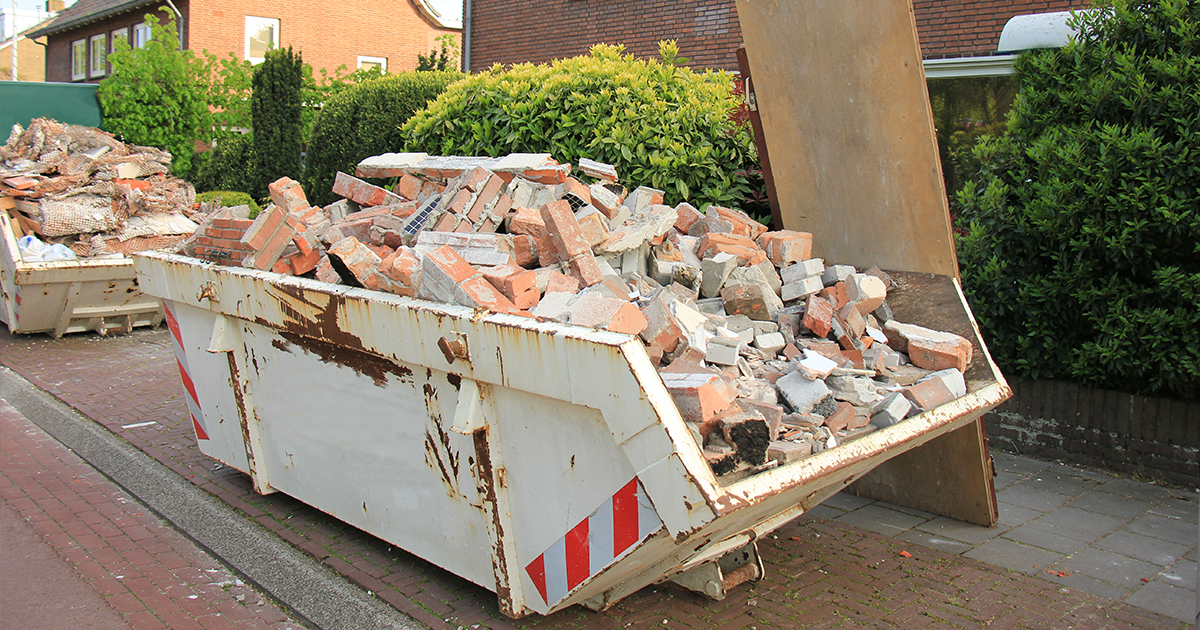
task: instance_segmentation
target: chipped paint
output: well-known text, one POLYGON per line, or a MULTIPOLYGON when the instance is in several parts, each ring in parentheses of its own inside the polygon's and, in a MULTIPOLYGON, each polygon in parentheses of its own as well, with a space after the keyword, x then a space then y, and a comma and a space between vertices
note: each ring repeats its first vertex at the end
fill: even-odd
POLYGON ((350 368, 357 374, 370 377, 376 387, 384 388, 388 387, 388 374, 393 375, 403 382, 413 383, 412 370, 382 357, 365 352, 340 346, 321 340, 307 337, 290 332, 279 333, 283 340, 273 340, 272 345, 279 349, 290 352, 289 348, 281 344, 290 344, 298 346, 306 352, 318 356, 322 362, 350 368))

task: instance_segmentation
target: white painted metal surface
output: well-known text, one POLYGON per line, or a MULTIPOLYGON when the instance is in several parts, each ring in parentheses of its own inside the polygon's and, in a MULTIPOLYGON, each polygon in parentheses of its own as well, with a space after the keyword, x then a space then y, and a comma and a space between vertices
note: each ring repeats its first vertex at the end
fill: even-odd
POLYGON ((969 395, 941 408, 803 460, 723 487, 712 474, 638 337, 484 312, 162 254, 135 256, 140 286, 165 302, 203 453, 249 474, 260 492, 282 491, 497 593, 506 614, 549 613, 579 602, 600 609, 641 588, 743 546, 807 510, 889 458, 968 423, 1009 395, 1007 387, 984 351, 969 395), (438 341, 464 343, 465 352, 443 352, 438 341))
POLYGON ((1071 11, 1018 15, 1007 20, 998 41, 997 53, 1014 53, 1034 49, 1063 47, 1079 33, 1067 23, 1073 15, 1071 11))
POLYGON ((102 334, 114 331, 129 331, 138 326, 155 326, 162 322, 163 314, 160 301, 143 293, 138 286, 132 261, 128 258, 119 260, 84 260, 53 262, 26 262, 21 258, 9 215, 0 209, 0 318, 12 333, 29 333, 46 332, 58 337, 66 333, 93 330, 102 334))

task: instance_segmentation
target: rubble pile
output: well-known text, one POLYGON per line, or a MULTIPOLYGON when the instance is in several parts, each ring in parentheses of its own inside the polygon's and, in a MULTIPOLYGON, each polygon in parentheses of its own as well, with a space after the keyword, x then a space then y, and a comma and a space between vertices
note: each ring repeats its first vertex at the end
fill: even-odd
POLYGON ((663 205, 663 192, 642 186, 630 192, 618 183, 613 167, 583 159, 579 171, 597 181, 586 185, 546 155, 517 154, 498 158, 434 157, 423 154, 388 154, 363 161, 356 174, 396 180, 391 191, 339 172, 333 190, 345 198, 324 208, 310 207, 297 183, 285 177, 270 186, 272 203, 252 222, 243 208, 225 209, 209 217, 188 246, 197 257, 282 273, 313 274, 320 280, 534 318, 639 335, 714 472, 729 480, 809 456, 966 395, 963 373, 972 359, 972 344, 962 336, 896 321, 886 299, 894 280, 877 268, 861 270, 812 258, 812 234, 790 230, 770 231, 737 209, 710 206, 700 211, 688 204, 663 205))
POLYGON ((16 126, 0 153, 0 201, 10 214, 16 235, 36 237, 48 247, 61 243, 79 257, 115 256, 140 251, 173 247, 198 228, 185 213, 192 210, 195 194, 192 185, 169 174, 170 154, 154 148, 129 145, 100 130, 89 127, 62 124, 46 118, 34 119, 27 130, 16 126))

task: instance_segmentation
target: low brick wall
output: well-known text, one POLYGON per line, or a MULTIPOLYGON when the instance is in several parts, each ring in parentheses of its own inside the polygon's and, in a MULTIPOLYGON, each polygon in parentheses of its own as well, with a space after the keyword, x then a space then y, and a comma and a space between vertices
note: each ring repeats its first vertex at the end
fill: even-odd
POLYGON ((1015 396, 984 417, 991 446, 1016 453, 1054 459, 1193 488, 1200 485, 1200 403, 1090 388, 1066 382, 1035 380, 1010 383, 1015 396))

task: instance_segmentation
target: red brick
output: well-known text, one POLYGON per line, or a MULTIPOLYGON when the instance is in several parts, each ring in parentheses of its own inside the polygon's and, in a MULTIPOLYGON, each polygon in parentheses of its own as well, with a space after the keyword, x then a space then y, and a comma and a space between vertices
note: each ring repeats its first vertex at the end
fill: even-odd
POLYGON ((757 244, 763 249, 767 256, 778 268, 806 260, 811 258, 813 237, 811 233, 785 230, 770 232, 765 232, 757 238, 757 244))
POLYGON ((572 211, 569 202, 562 200, 546 203, 540 210, 541 217, 560 260, 568 260, 581 254, 591 252, 591 247, 572 211))
POLYGON ((573 294, 578 292, 580 288, 579 280, 571 276, 555 271, 550 272, 545 293, 561 292, 565 292, 573 294))
POLYGON ((483 277, 476 277, 464 281, 459 284, 456 294, 458 301, 464 305, 479 308, 486 308, 494 312, 515 314, 520 310, 483 277))
POLYGON ((394 187, 393 192, 405 199, 416 200, 420 192, 422 185, 422 180, 410 174, 405 173, 400 179, 394 187))
POLYGON ((802 322, 805 327, 819 337, 825 338, 831 331, 831 324, 834 313, 833 306, 825 299, 817 295, 810 295, 806 303, 805 313, 802 322))
POLYGON ((716 233, 707 233, 702 236, 697 244, 697 255, 702 258, 710 258, 722 252, 737 256, 739 260, 739 266, 755 265, 768 259, 766 255, 751 238, 736 235, 716 233))

